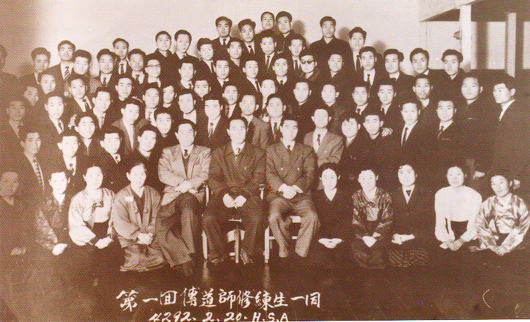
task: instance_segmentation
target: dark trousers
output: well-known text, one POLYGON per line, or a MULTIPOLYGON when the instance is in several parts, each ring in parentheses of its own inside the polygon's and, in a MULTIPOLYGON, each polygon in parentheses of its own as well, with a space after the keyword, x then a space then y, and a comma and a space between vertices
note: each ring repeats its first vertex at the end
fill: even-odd
POLYGON ((191 259, 190 255, 195 253, 196 247, 196 240, 200 234, 200 230, 198 217, 201 209, 200 201, 191 193, 185 193, 180 195, 170 203, 161 207, 156 222, 156 228, 158 240, 163 253, 171 267, 190 261, 191 259))
POLYGON ((250 197, 239 209, 228 208, 223 204, 222 196, 215 196, 210 202, 203 216, 202 222, 204 230, 208 240, 209 258, 211 260, 223 256, 226 250, 227 240, 226 234, 230 227, 228 220, 232 218, 241 218, 244 232, 244 238, 242 242, 242 247, 248 255, 252 256, 258 251, 262 249, 263 241, 262 236, 264 235, 265 223, 265 214, 262 200, 258 196, 250 197))

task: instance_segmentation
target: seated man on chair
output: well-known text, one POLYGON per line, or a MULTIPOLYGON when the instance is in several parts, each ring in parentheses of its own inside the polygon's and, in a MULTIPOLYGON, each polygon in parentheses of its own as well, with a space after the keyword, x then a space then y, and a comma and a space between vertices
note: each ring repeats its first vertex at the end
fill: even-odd
POLYGON ((210 148, 194 145, 196 130, 194 122, 184 119, 178 125, 176 134, 179 144, 164 149, 160 158, 158 172, 160 181, 166 185, 161 203, 161 207, 156 221, 156 230, 163 253, 171 267, 180 271, 186 276, 192 276, 194 262, 192 257, 196 251, 196 245, 195 240, 200 236, 199 221, 201 206, 205 196, 203 186, 208 178, 208 173, 210 161, 210 148))
POLYGON ((319 222, 315 207, 311 199, 310 187, 314 180, 316 168, 316 156, 311 147, 295 142, 298 130, 298 121, 296 117, 291 115, 286 115, 281 120, 280 129, 282 136, 281 141, 267 148, 266 173, 267 184, 270 190, 266 198, 269 203, 269 222, 270 228, 279 246, 279 258, 286 258, 289 254, 288 246, 290 217, 285 218, 285 214, 291 210, 297 215, 301 217, 301 225, 296 243, 295 252, 301 257, 307 257, 312 238, 319 228, 319 222))
POLYGON ((212 193, 212 197, 203 216, 203 228, 208 239, 209 261, 215 265, 221 263, 225 257, 227 223, 230 218, 241 218, 245 233, 241 251, 241 258, 244 264, 252 263, 254 255, 259 254, 261 240, 264 231, 265 217, 263 202, 260 198, 259 186, 265 182, 265 151, 245 141, 248 125, 246 119, 242 117, 230 118, 228 132, 231 142, 215 150, 212 154, 208 183, 212 193))

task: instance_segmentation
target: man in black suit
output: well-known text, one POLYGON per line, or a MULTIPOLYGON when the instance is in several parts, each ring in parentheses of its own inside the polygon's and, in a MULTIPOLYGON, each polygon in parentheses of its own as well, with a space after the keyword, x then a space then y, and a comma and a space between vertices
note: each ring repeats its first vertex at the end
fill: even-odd
POLYGON ((259 78, 262 79, 266 77, 274 76, 274 73, 272 69, 272 62, 276 54, 277 43, 275 39, 276 35, 271 30, 261 32, 260 46, 262 53, 258 56, 259 62, 259 78))
POLYGON ((381 80, 378 85, 378 91, 377 93, 380 103, 373 103, 375 107, 381 111, 384 123, 384 128, 390 129, 394 132, 399 130, 403 124, 403 119, 401 113, 401 107, 396 101, 395 80, 388 78, 381 80))
POLYGON ((180 62, 184 57, 188 57, 188 58, 193 64, 195 68, 198 66, 199 60, 198 58, 191 55, 188 52, 192 39, 191 34, 186 30, 181 29, 176 32, 174 36, 176 46, 174 58, 175 58, 175 64, 178 68, 180 66, 180 62))
POLYGON ((170 34, 166 31, 159 31, 155 37, 157 48, 151 55, 156 59, 157 59, 161 66, 161 72, 160 77, 165 78, 176 79, 178 73, 177 72, 176 61, 173 54, 170 50, 171 46, 171 38, 170 34))
POLYGON ((231 79, 230 61, 231 62, 229 55, 226 53, 222 53, 224 54, 219 54, 214 56, 214 67, 215 77, 212 81, 210 85, 211 89, 211 93, 218 95, 222 95, 223 89, 224 84, 231 79))
POLYGON ((103 180, 102 187, 109 189, 116 193, 128 184, 130 184, 126 176, 126 171, 124 167, 124 161, 121 154, 119 152, 124 135, 121 130, 113 126, 105 127, 101 134, 100 143, 104 150, 97 159, 97 162, 103 173, 103 180))
POLYGON ((81 153, 79 153, 80 139, 79 134, 73 130, 67 129, 61 133, 59 140, 57 144, 61 152, 61 154, 55 156, 50 159, 51 163, 49 164, 61 164, 66 170, 66 175, 69 180, 67 191, 72 195, 74 195, 85 188, 86 184, 82 176, 84 175, 89 163, 89 158, 81 153))
POLYGON ((340 54, 344 61, 344 66, 350 66, 353 64, 352 55, 352 51, 347 42, 336 38, 335 36, 336 20, 329 16, 325 16, 320 21, 320 26, 322 31, 323 37, 319 40, 312 43, 309 48, 315 55, 316 60, 321 67, 327 69, 327 62, 332 52, 340 54))
POLYGON ((377 84, 382 77, 382 72, 376 68, 377 59, 377 52, 374 47, 368 46, 364 46, 359 52, 361 63, 362 71, 357 74, 357 79, 369 83, 370 87, 370 91, 371 97, 374 97, 377 91, 375 84, 377 84))
POLYGON ((430 56, 428 51, 422 48, 416 48, 410 52, 410 61, 413 69, 416 75, 424 75, 429 77, 432 86, 435 92, 439 91, 440 85, 442 81, 443 83, 444 72, 437 70, 429 69, 429 62, 430 56))
POLYGON ((288 47, 291 43, 291 39, 296 35, 292 28, 292 15, 288 12, 284 11, 280 11, 276 17, 276 21, 278 29, 280 33, 276 40, 277 44, 276 48, 278 53, 284 53, 289 54, 289 50, 288 47))
POLYGON ((23 76, 17 80, 21 88, 27 85, 38 86, 39 80, 39 76, 44 70, 48 69, 51 57, 51 53, 45 48, 41 47, 38 47, 32 50, 31 55, 33 66, 34 72, 30 74, 23 76))
POLYGON ((394 91, 396 96, 396 100, 398 103, 404 98, 402 97, 407 97, 413 94, 412 89, 414 85, 414 77, 406 74, 400 71, 400 64, 404 58, 404 54, 396 49, 386 49, 383 55, 386 72, 388 74, 388 78, 394 79, 394 91))
POLYGON ((204 99, 205 103, 204 111, 207 117, 206 122, 197 123, 197 144, 207 147, 213 150, 229 142, 229 137, 227 132, 228 122, 224 114, 224 99, 220 96, 211 93, 206 95, 204 99))
POLYGON ((120 75, 127 74, 131 74, 131 70, 129 61, 127 60, 128 56, 129 48, 129 42, 122 38, 116 38, 113 43, 114 52, 117 58, 114 68, 114 73, 120 75))
POLYGON ((213 45, 211 40, 207 38, 200 38, 197 43, 197 48, 200 56, 200 60, 196 67, 196 77, 206 78, 210 83, 215 77, 214 64, 213 60, 214 56, 214 52, 213 45))
POLYGON ((57 146, 61 134, 67 127, 69 123, 69 119, 64 115, 65 107, 63 96, 58 92, 50 92, 46 97, 44 106, 47 113, 40 118, 39 118, 37 122, 39 133, 42 133, 40 137, 42 141, 43 153, 45 158, 49 158, 49 157, 60 153, 57 146))
POLYGON ((261 239, 265 226, 265 218, 264 205, 259 195, 259 186, 265 182, 265 151, 251 144, 245 142, 247 131, 247 124, 246 119, 239 117, 230 119, 228 131, 231 142, 213 151, 210 164, 208 184, 212 191, 212 197, 203 216, 203 228, 208 239, 209 257, 210 262, 217 264, 224 259, 226 247, 226 239, 225 235, 228 229, 226 225, 231 217, 241 218, 245 234, 242 244, 241 257, 244 264, 250 263, 253 256, 258 255, 262 247, 261 239))
POLYGON ((58 65, 53 66, 49 68, 55 77, 56 85, 56 89, 61 90, 64 88, 65 80, 73 71, 73 54, 76 49, 76 47, 73 43, 68 40, 62 40, 58 45, 58 50, 61 61, 58 65))
POLYGON ((249 19, 242 19, 238 24, 238 26, 243 43, 243 50, 245 54, 255 55, 261 53, 261 49, 257 40, 255 36, 255 31, 256 23, 249 19))
POLYGON ((218 33, 219 37, 213 40, 212 43, 215 55, 222 53, 226 53, 228 49, 230 38, 231 40, 230 34, 232 26, 232 20, 224 16, 219 16, 215 21, 216 28, 218 33))
POLYGON ((118 80, 117 74, 113 72, 114 68, 115 54, 108 49, 105 48, 100 50, 97 55, 98 64, 99 68, 99 75, 97 79, 100 81, 103 87, 113 89, 116 84, 118 80))

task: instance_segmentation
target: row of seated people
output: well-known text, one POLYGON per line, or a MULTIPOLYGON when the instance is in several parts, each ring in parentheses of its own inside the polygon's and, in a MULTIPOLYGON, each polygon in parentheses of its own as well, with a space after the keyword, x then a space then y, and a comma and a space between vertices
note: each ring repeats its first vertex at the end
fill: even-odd
MULTIPOLYGON (((193 122, 183 121, 178 125, 177 136, 181 144, 165 149, 159 163, 159 177, 166 185, 163 195, 145 183, 148 174, 146 162, 139 158, 130 158, 125 169, 129 184, 116 193, 102 186, 106 175, 98 160, 90 160, 82 174, 86 186, 73 196, 69 190, 69 171, 63 167, 53 168, 47 175, 37 166, 38 185, 43 186, 46 178, 51 189, 45 192, 34 212, 16 196, 23 173, 8 167, 2 170, 0 180, 3 246, 1 263, 9 265, 10 258, 32 253, 46 257, 58 256, 58 268, 71 267, 86 272, 107 270, 119 267, 123 271, 145 271, 158 268, 167 263, 187 276, 192 275, 201 225, 208 239, 209 260, 215 267, 225 260, 227 220, 235 216, 241 219, 245 233, 241 253, 244 264, 252 263, 262 250, 264 229, 269 226, 279 245, 279 258, 286 258, 290 252, 289 218, 284 215, 290 210, 301 217, 301 223, 294 249, 297 257, 308 258, 312 264, 350 269, 356 266, 368 269, 382 269, 388 263, 394 266, 426 265, 433 255, 451 259, 451 252, 486 251, 485 257, 498 266, 497 256, 509 255, 510 261, 503 261, 503 269, 526 259, 525 247, 530 218, 525 202, 512 192, 513 180, 509 171, 502 169, 492 171, 488 177, 494 194, 483 202, 480 194, 465 184, 465 165, 449 165, 446 174, 448 186, 441 188, 434 195, 428 187, 417 182, 418 175, 415 162, 400 162, 397 172, 399 185, 391 194, 380 188, 378 170, 372 166, 361 167, 356 177, 361 188, 352 194, 338 186, 342 171, 336 163, 323 163, 318 170, 321 188, 312 194, 310 187, 317 172, 317 159, 311 147, 296 142, 297 118, 287 115, 281 125, 282 141, 269 147, 266 152, 244 141, 248 127, 244 118, 231 118, 229 125, 230 142, 210 153, 208 148, 194 145, 195 131, 193 122), (203 212, 204 188, 206 183, 212 191, 212 197, 203 212), (267 183, 265 199, 260 198, 259 185, 267 183)), ((39 132, 23 129, 25 150, 39 150, 39 132)))

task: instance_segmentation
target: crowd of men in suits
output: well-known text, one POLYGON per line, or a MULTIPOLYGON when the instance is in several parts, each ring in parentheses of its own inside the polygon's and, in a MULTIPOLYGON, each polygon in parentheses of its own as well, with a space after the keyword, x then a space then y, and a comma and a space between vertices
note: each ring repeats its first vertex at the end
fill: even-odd
MULTIPOLYGON (((137 48, 131 49, 127 39, 114 39, 112 50, 103 48, 94 56, 66 39, 58 44, 59 64, 49 67, 51 52, 41 46, 30 53, 35 72, 18 78, 4 72, 0 73, 1 103, 5 112, 0 133, 0 157, 3 169, 14 168, 20 177, 19 196, 33 212, 49 189, 50 174, 60 165, 68 175, 68 192, 72 195, 84 190, 86 169, 96 163, 103 171, 103 187, 117 193, 129 184, 127 163, 139 159, 146 165, 147 183, 161 194, 159 241, 170 266, 186 265, 197 252, 197 238, 203 229, 208 238, 209 261, 215 265, 225 260, 226 224, 233 216, 241 217, 245 235, 241 253, 246 263, 261 255, 263 230, 269 226, 279 245, 279 257, 287 257, 290 252, 285 214, 291 211, 303 218, 294 253, 301 257, 307 257, 312 238, 319 228, 319 219, 310 195, 320 186, 317 168, 326 163, 339 164, 341 188, 352 193, 360 188, 356 178, 360 170, 370 166, 378 176, 378 186, 389 192, 398 188, 397 173, 399 163, 406 159, 415 165, 419 181, 435 190, 446 186, 446 169, 454 163, 465 164, 469 183, 485 196, 490 194, 487 171, 500 168, 508 170, 515 180, 515 187, 522 198, 529 196, 529 153, 525 146, 529 140, 529 110, 516 99, 515 79, 505 74, 494 81, 493 93, 484 91, 483 81, 477 74, 464 72, 460 67, 463 58, 460 52, 449 48, 442 56, 444 70, 430 70, 428 51, 418 47, 408 55, 416 76, 407 75, 399 69, 406 54, 392 48, 380 53, 366 44, 367 32, 358 26, 350 30, 348 42, 335 37, 336 20, 328 16, 320 20, 322 38, 310 44, 292 29, 293 16, 284 10, 276 15, 266 11, 261 17, 262 30, 257 34, 255 22, 245 18, 237 24, 242 39, 231 37, 232 21, 224 16, 214 21, 219 37, 215 39, 200 38, 197 42, 198 58, 189 53, 192 36, 187 30, 178 30, 173 37, 164 30, 155 35, 157 50, 149 55, 137 48), (90 65, 99 65, 99 74, 94 77, 90 74, 90 65), (204 204, 206 185, 210 191, 209 204, 204 204)), ((8 58, 6 48, 0 47, 0 72, 8 58)), ((188 265, 182 269, 189 275, 193 271, 188 265)))

